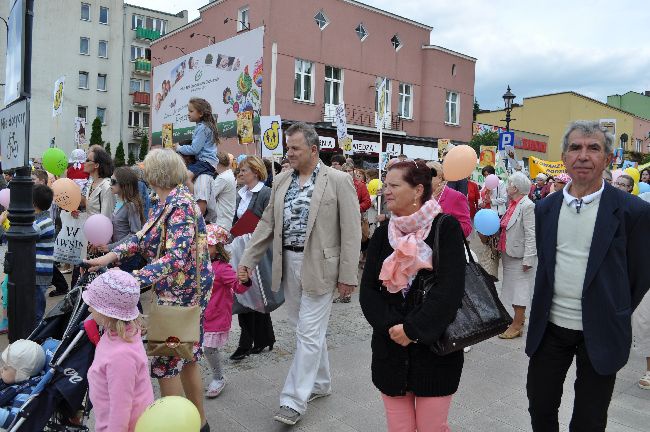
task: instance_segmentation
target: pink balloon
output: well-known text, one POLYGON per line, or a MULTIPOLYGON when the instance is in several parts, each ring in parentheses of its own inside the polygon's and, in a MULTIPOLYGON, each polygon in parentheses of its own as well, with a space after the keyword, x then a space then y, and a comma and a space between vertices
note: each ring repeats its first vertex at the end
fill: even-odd
POLYGON ((7 209, 8 209, 10 201, 10 191, 9 187, 4 189, 0 190, 0 205, 1 205, 7 209))
POLYGON ((109 243, 113 234, 113 226, 111 220, 107 217, 101 214, 97 214, 89 217, 86 221, 83 228, 84 233, 90 244, 98 246, 101 245, 105 245, 109 243))
MULTIPOLYGON (((624 174, 624 171, 621 169, 617 169, 613 171, 612 172, 612 181, 615 182, 617 182, 616 181, 620 175, 624 174)), ((1 194, 1 190, 0 192, 1 194)))
POLYGON ((489 174, 485 179, 485 187, 490 190, 496 189, 498 187, 500 179, 494 174, 489 174))

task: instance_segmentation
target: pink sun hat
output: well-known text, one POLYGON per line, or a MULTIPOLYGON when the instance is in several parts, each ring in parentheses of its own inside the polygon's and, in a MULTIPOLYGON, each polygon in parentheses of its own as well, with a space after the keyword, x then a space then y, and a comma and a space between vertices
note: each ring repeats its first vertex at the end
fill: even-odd
POLYGON ((571 177, 566 173, 563 173, 555 177, 555 181, 558 182, 560 182, 566 184, 572 181, 571 177))
POLYGON ((227 230, 220 226, 215 224, 211 224, 206 226, 207 236, 208 245, 215 245, 219 243, 223 243, 223 244, 227 243, 229 238, 229 234, 227 230))
POLYGON ((140 296, 140 286, 136 279, 130 274, 118 269, 112 269, 95 278, 82 294, 83 301, 101 314, 106 316, 124 321, 131 321, 137 318, 140 314, 137 306, 140 296))

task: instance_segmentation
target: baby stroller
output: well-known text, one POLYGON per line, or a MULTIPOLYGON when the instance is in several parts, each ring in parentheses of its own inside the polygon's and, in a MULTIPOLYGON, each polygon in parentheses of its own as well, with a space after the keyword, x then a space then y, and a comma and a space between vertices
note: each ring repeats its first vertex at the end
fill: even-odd
POLYGON ((8 431, 13 432, 30 432, 53 431, 69 432, 78 431, 90 431, 86 425, 91 408, 88 396, 88 387, 87 374, 94 357, 95 346, 88 337, 84 328, 84 322, 89 314, 87 305, 83 302, 81 294, 84 287, 89 283, 89 279, 106 270, 104 269, 92 274, 87 272, 79 278, 76 286, 55 306, 48 312, 28 339, 40 344, 45 348, 47 361, 43 376, 25 404, 24 403, 8 431))

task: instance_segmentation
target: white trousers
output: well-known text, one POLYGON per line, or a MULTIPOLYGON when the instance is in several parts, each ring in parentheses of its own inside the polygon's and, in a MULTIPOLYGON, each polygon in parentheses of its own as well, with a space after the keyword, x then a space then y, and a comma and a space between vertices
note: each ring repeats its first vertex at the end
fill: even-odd
POLYGON ((284 250, 282 286, 284 290, 285 304, 290 325, 295 328, 297 341, 295 355, 287 377, 280 398, 280 405, 286 405, 302 414, 306 412, 308 399, 311 393, 329 393, 331 389, 331 380, 326 339, 326 333, 331 310, 334 291, 328 294, 317 296, 304 294, 302 289, 301 272, 303 257, 303 253, 284 250))

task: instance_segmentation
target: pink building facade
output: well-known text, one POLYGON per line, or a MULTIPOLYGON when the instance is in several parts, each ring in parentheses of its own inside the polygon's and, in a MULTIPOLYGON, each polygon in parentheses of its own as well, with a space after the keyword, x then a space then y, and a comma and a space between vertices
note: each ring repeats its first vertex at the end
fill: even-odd
MULTIPOLYGON (((198 19, 156 41, 151 47, 152 58, 160 64, 178 58, 180 51, 171 47, 181 47, 187 54, 213 42, 228 39, 250 28, 264 26, 262 115, 281 115, 284 128, 296 120, 315 124, 320 136, 336 138, 336 130, 332 124, 333 106, 345 101, 349 133, 357 140, 379 142, 374 122, 377 94, 376 85, 384 78, 389 80, 387 119, 385 124, 384 143, 408 144, 436 148, 438 139, 450 139, 452 143, 467 143, 472 137, 475 66, 476 59, 441 47, 429 45, 432 28, 352 0, 322 0, 315 2, 300 0, 217 0, 201 8, 198 19)), ((234 138, 221 143, 224 150, 234 153, 240 152, 234 138)))

